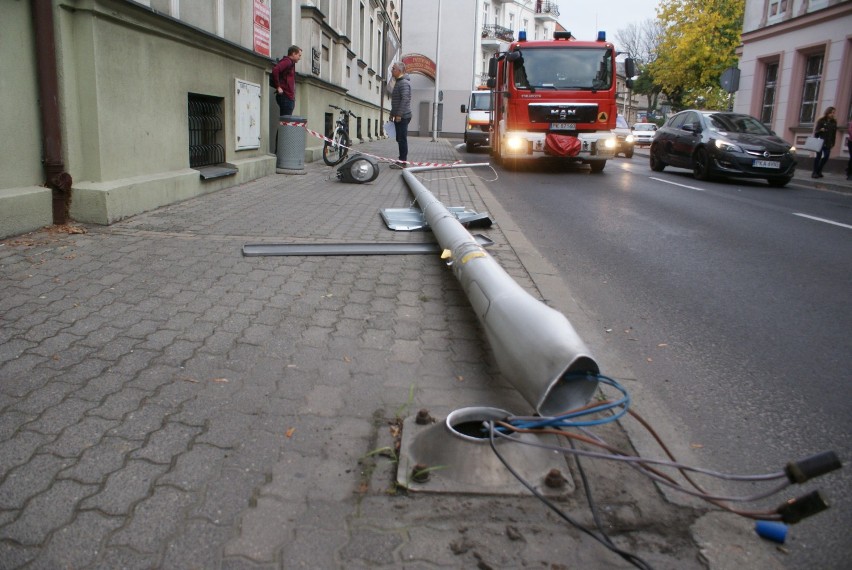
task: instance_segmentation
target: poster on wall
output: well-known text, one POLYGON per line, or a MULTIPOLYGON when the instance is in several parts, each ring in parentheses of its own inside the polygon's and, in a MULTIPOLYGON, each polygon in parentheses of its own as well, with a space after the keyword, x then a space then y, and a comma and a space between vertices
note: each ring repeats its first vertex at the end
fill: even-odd
POLYGON ((253 17, 253 34, 254 38, 253 43, 255 52, 270 58, 271 29, 270 20, 270 0, 254 0, 253 17))

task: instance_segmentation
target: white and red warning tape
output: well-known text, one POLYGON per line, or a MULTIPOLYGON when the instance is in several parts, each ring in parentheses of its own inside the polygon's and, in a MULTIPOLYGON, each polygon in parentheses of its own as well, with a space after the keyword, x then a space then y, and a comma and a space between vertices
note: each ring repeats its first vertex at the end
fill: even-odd
MULTIPOLYGON (((403 163, 410 166, 444 167, 451 166, 464 162, 459 160, 452 163, 426 162, 403 161, 375 155, 360 151, 355 151, 361 154, 366 155, 381 161, 393 164, 398 164, 403 163)), ((309 134, 326 142, 334 144, 335 142, 322 134, 307 128, 306 122, 298 122, 280 121, 279 125, 286 126, 299 126, 305 129, 309 134)), ((354 148, 339 145, 350 150, 354 148)))

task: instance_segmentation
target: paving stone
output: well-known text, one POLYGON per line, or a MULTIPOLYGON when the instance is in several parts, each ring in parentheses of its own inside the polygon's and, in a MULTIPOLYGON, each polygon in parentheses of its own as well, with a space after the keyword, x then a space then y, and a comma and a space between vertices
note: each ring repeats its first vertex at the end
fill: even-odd
POLYGON ((226 541, 231 533, 230 528, 215 525, 208 521, 200 520, 192 520, 181 528, 181 534, 168 542, 162 564, 162 568, 203 569, 217 568, 219 564, 219 556, 220 545, 226 541))
POLYGON ((98 443, 109 429, 117 425, 117 421, 91 417, 87 417, 75 424, 68 427, 53 441, 43 446, 41 450, 53 453, 62 457, 76 457, 86 449, 98 443))
POLYGON ((0 570, 11 570, 25 567, 31 560, 38 556, 39 552, 38 548, 16 544, 10 541, 0 539, 0 570))
POLYGON ((12 468, 25 463, 35 454, 36 450, 54 439, 54 436, 42 434, 27 430, 23 429, 18 431, 9 439, 0 443, 0 458, 4 458, 0 463, 0 478, 4 477, 12 468))
POLYGON ((164 550, 166 541, 172 536, 181 525, 183 511, 192 501, 191 495, 170 487, 157 487, 152 495, 135 505, 130 521, 121 529, 112 535, 109 541, 109 545, 127 546, 139 552, 152 553, 164 550))
POLYGON ((58 433, 62 428, 80 419, 85 411, 91 407, 91 403, 71 398, 66 402, 62 402, 76 388, 72 385, 62 382, 52 382, 35 389, 14 404, 13 410, 29 415, 45 415, 29 427, 43 433, 58 433), (56 428, 56 422, 47 416, 66 416, 71 416, 67 419, 62 417, 62 421, 56 428), (46 426, 53 425, 53 431, 46 426), (56 407, 55 411, 50 409, 56 407))
POLYGON ((72 479, 81 483, 100 485, 106 480, 107 476, 123 467, 130 453, 141 445, 141 442, 135 442, 120 438, 112 437, 104 437, 101 441, 85 450, 75 464, 60 472, 58 477, 72 479))
POLYGON ((305 509, 304 504, 299 504, 289 501, 284 502, 268 497, 262 497, 257 500, 257 505, 242 515, 240 522, 240 532, 239 536, 228 541, 225 545, 224 553, 225 557, 241 556, 255 562, 271 562, 275 560, 277 552, 286 543, 291 542, 297 517, 305 509))
POLYGON ((40 551, 38 556, 28 568, 54 570, 58 568, 86 568, 93 564, 102 553, 102 549, 108 535, 122 525, 122 519, 115 517, 108 517, 99 513, 89 512, 83 512, 78 514, 70 524, 61 528, 51 536, 46 546, 40 551))
POLYGON ((113 547, 107 546, 104 550, 103 555, 94 563, 90 566, 94 570, 113 570, 117 569, 128 570, 148 570, 159 567, 159 555, 141 553, 126 547, 113 547))
POLYGON ((81 499, 95 491, 95 487, 84 485, 71 481, 65 480, 55 482, 47 491, 31 498, 17 519, 10 524, 0 528, 0 540, 5 539, 12 540, 22 545, 29 546, 43 545, 46 539, 50 533, 66 525, 72 519, 74 510, 81 499))
POLYGON ((403 532, 399 531, 382 532, 376 529, 358 529, 352 531, 349 541, 339 552, 342 559, 348 561, 360 561, 370 565, 389 565, 398 562, 394 555, 395 550, 401 546, 405 540, 403 532))
POLYGON ((118 516, 128 514, 137 502, 142 500, 151 495, 154 484, 157 478, 167 471, 168 467, 139 460, 129 460, 121 469, 111 472, 101 490, 84 500, 80 505, 82 509, 96 509, 110 515, 118 516))
POLYGON ((155 463, 170 464, 173 457, 186 451, 189 447, 194 437, 201 432, 200 428, 172 422, 168 422, 160 429, 149 435, 144 446, 132 452, 131 457, 135 459, 145 459, 155 463))
POLYGON ((0 509, 15 510, 23 509, 28 499, 48 489, 57 474, 69 464, 68 460, 45 454, 38 454, 30 458, 27 463, 19 465, 9 471, 0 484, 0 509))

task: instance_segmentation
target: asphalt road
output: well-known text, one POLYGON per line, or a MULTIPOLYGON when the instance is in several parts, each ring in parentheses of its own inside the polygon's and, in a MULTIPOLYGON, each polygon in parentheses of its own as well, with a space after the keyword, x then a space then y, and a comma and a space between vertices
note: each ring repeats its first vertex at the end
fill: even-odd
MULTIPOLYGON (((682 438, 705 466, 738 473, 779 471, 787 462, 825 450, 835 450, 846 465, 852 457, 852 334, 852 196, 791 185, 781 190, 768 187, 764 181, 698 182, 686 170, 667 168, 662 174, 651 171, 646 157, 639 155, 610 161, 602 175, 592 175, 586 167, 537 166, 513 172, 496 167, 498 178, 487 186, 537 250, 557 268, 577 300, 608 340, 606 347, 629 364, 637 380, 657 399, 682 438)), ((844 568, 852 558, 852 469, 848 468, 788 491, 763 506, 776 506, 784 500, 820 487, 833 508, 791 528, 784 559, 790 568, 844 568)), ((465 154, 463 144, 458 151, 470 162, 488 161, 487 151, 465 154)))

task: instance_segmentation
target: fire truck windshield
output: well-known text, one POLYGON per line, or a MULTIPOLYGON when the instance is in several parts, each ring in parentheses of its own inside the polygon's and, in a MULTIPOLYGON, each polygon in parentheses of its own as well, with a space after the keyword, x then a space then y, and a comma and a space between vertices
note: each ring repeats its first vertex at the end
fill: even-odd
POLYGON ((531 91, 549 89, 602 90, 611 90, 613 78, 613 68, 612 49, 594 48, 582 48, 549 47, 522 49, 522 57, 513 62, 513 82, 516 89, 527 89, 531 91))

